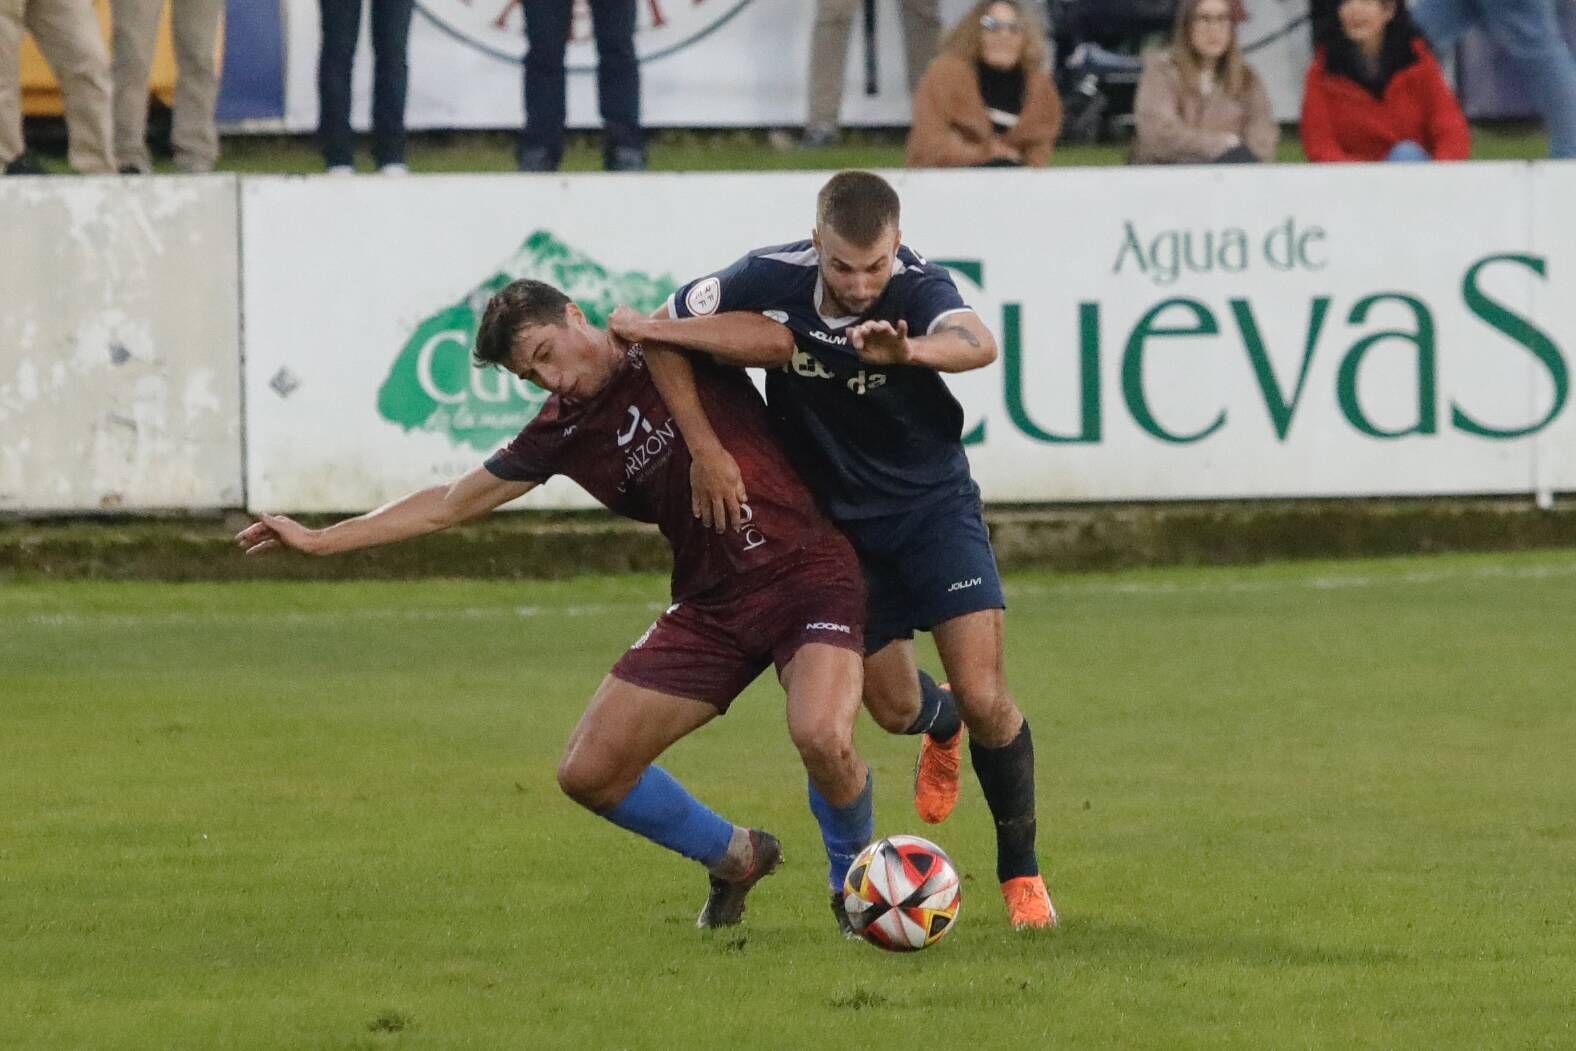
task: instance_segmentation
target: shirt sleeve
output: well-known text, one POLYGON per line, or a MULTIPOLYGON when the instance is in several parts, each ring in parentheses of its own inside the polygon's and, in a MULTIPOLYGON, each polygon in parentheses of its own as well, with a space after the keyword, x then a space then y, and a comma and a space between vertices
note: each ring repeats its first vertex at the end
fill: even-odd
POLYGON ((903 316, 908 325, 910 336, 922 336, 931 334, 942 319, 949 315, 972 310, 957 288, 950 274, 943 267, 928 262, 910 290, 903 316))
POLYGON ((534 430, 534 425, 529 425, 507 444, 493 453, 484 463, 485 468, 495 476, 507 481, 543 483, 559 472, 555 456, 534 430))
POLYGON ((761 310, 772 306, 773 287, 767 265, 753 255, 747 255, 723 270, 692 280, 675 291, 667 301, 668 315, 674 318, 685 318, 745 310, 761 310))

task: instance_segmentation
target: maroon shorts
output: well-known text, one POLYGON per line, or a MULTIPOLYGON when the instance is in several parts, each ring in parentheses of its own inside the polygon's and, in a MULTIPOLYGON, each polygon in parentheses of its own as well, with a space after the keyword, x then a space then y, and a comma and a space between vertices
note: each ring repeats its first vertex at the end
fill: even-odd
POLYGON ((724 710, 768 665, 775 664, 779 674, 804 644, 824 642, 863 655, 863 627, 866 600, 862 574, 854 552, 840 534, 834 534, 820 548, 802 550, 715 589, 670 607, 616 663, 611 674, 625 682, 671 695, 704 701, 724 710))

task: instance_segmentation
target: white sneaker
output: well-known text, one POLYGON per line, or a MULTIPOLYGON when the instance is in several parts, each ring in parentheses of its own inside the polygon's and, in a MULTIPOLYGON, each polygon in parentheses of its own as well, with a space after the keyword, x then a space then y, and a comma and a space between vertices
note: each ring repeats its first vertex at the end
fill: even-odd
POLYGON ((390 163, 381 166, 378 170, 378 174, 388 176, 406 176, 410 174, 408 166, 404 163, 390 163))
POLYGON ((353 165, 332 165, 327 168, 326 173, 331 176, 348 176, 356 174, 353 165))

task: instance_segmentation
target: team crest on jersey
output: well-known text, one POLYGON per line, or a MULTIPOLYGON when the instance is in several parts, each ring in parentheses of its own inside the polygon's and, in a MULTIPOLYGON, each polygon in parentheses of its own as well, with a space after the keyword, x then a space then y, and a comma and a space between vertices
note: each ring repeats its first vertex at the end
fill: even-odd
POLYGON ((704 316, 714 314, 720 305, 721 293, 720 280, 713 275, 695 283, 686 294, 685 303, 691 314, 697 316, 704 316))
MULTIPOLYGON (((527 51, 524 30, 524 4, 540 0, 416 0, 415 10, 453 39, 504 62, 518 66, 527 51)), ((646 63, 681 50, 712 34, 754 0, 642 0, 637 6, 635 45, 639 60, 646 63)), ((566 63, 571 71, 590 72, 597 67, 589 0, 575 0, 566 63)))

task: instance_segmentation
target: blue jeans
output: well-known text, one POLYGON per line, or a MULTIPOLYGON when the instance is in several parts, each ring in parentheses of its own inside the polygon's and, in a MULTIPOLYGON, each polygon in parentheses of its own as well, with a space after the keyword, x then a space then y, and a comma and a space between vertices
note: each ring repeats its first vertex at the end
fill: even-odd
POLYGON ((1474 24, 1481 24, 1497 46, 1503 50, 1528 87, 1531 99, 1546 123, 1550 137, 1550 154, 1556 158, 1576 158, 1576 58, 1562 36, 1554 0, 1422 0, 1413 7, 1413 16, 1437 52, 1444 53, 1474 24))
MULTIPOLYGON (((414 0, 371 0, 371 36, 374 58, 372 122, 374 156, 378 166, 404 162, 406 149, 405 114, 408 76, 407 45, 414 0)), ((362 15, 363 0, 320 0, 322 39, 318 75, 320 106, 319 138, 327 166, 340 166, 353 164, 354 142, 350 118, 352 70, 362 15)))
POLYGON ((1411 140, 1404 140, 1394 145, 1384 159, 1388 162, 1395 162, 1406 163, 1431 161, 1432 157, 1423 146, 1411 140))
MULTIPOLYGON (((524 15, 528 49, 524 63, 524 95, 526 120, 519 144, 521 150, 544 149, 555 169, 563 155, 566 117, 566 50, 573 7, 571 0, 525 0, 524 15)), ((598 59, 596 71, 599 107, 608 151, 618 147, 643 148, 643 134, 639 123, 640 74, 634 39, 637 9, 636 0, 590 0, 590 9, 598 59)))

